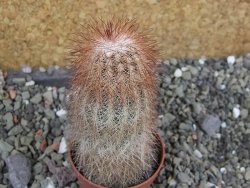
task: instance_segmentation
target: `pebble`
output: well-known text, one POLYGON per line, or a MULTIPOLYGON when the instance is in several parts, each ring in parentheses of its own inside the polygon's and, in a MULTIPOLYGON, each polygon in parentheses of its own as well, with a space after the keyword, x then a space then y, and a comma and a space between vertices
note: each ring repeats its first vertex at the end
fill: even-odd
POLYGON ((55 187, 54 183, 50 177, 47 177, 47 178, 43 180, 40 182, 41 186, 41 188, 55 188, 55 187))
POLYGON ((216 133, 219 129, 221 125, 221 122, 218 116, 216 115, 210 115, 206 116, 206 117, 201 125, 201 128, 210 136, 212 136, 216 134, 216 133))
POLYGON ((47 92, 43 93, 43 96, 46 104, 49 105, 53 104, 53 98, 52 91, 45 91, 47 92))
POLYGON ((228 56, 227 59, 227 63, 232 65, 233 64, 234 64, 236 60, 235 56, 228 56))
POLYGON ((59 117, 61 117, 66 115, 67 113, 67 111, 63 109, 62 109, 58 111, 57 110, 56 115, 59 117))
POLYGON ((19 125, 17 125, 13 127, 8 133, 9 136, 14 136, 20 134, 23 130, 23 128, 19 125))
POLYGON ((241 167, 240 170, 240 172, 245 173, 246 170, 245 167, 241 167))
POLYGON ((198 61, 200 65, 204 65, 205 64, 205 60, 207 59, 204 58, 200 58, 202 59, 198 59, 200 60, 198 61))
POLYGON ((246 181, 250 180, 250 167, 248 167, 246 171, 245 176, 244 176, 246 181))
POLYGON ((47 109, 44 110, 44 112, 46 116, 47 117, 51 119, 55 119, 55 112, 52 110, 47 108, 47 109))
POLYGON ((249 115, 249 110, 247 109, 242 109, 240 113, 242 119, 246 119, 249 115))
POLYGON ((221 125, 222 128, 226 128, 227 126, 226 122, 222 122, 221 125))
POLYGON ((27 91, 21 93, 22 97, 22 99, 26 100, 25 99, 27 100, 28 99, 30 98, 30 93, 27 91))
POLYGON ((13 83, 18 84, 24 84, 26 82, 25 78, 13 78, 12 81, 13 83))
POLYGON ((183 172, 179 172, 177 175, 177 180, 182 183, 188 183, 186 184, 191 185, 192 184, 192 180, 189 176, 189 175, 183 172))
POLYGON ((181 69, 176 69, 174 73, 174 75, 177 79, 178 78, 182 76, 182 72, 181 69))
POLYGON ((203 157, 202 153, 198 150, 197 149, 194 151, 194 155, 200 159, 203 157))
POLYGON ((221 167, 223 168, 220 168, 220 172, 223 174, 225 174, 227 171, 225 167, 221 167))
POLYGON ((8 92, 9 90, 9 95, 11 99, 15 99, 16 97, 16 90, 13 88, 9 88, 8 92))
POLYGON ((39 71, 42 72, 46 72, 46 69, 43 67, 39 67, 39 71))
POLYGON ((0 138, 0 153, 5 152, 11 152, 12 151, 14 147, 8 143, 4 141, 0 138))
POLYGON ((31 86, 35 85, 35 82, 32 80, 27 82, 26 81, 25 86, 31 86))
POLYGON ((241 112, 240 111, 239 107, 237 106, 233 108, 233 117, 236 119, 239 117, 241 112))
POLYGON ((67 148, 66 141, 64 137, 62 137, 59 148, 58 153, 64 154, 63 153, 67 152, 67 148))
POLYGON ((27 157, 26 157, 22 154, 15 154, 17 155, 12 155, 7 158, 6 161, 7 167, 8 169, 9 179, 11 183, 14 188, 23 188, 27 186, 31 177, 31 166, 30 162, 27 157))
POLYGON ((32 97, 30 101, 33 103, 38 104, 40 101, 41 103, 42 97, 40 93, 37 93, 36 95, 32 97))
POLYGON ((9 112, 7 113, 3 116, 3 121, 4 119, 6 123, 6 127, 7 129, 8 130, 13 127, 14 123, 13 121, 13 117, 12 113, 9 112))

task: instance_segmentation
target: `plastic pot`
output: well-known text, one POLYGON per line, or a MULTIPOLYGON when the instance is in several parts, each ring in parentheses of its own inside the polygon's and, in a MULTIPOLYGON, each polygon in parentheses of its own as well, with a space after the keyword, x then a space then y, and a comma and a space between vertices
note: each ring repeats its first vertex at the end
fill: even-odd
MULTIPOLYGON (((159 142, 160 150, 161 152, 160 157, 160 161, 158 166, 155 172, 147 179, 143 182, 137 185, 130 187, 133 188, 149 188, 158 175, 163 165, 164 161, 165 151, 165 147, 163 142, 162 139, 158 133, 157 132, 156 136, 159 142)), ((89 180, 80 173, 76 167, 72 159, 71 152, 71 150, 69 150, 69 161, 73 169, 73 170, 77 176, 78 179, 80 183, 80 188, 105 188, 105 187, 94 183, 89 180)))

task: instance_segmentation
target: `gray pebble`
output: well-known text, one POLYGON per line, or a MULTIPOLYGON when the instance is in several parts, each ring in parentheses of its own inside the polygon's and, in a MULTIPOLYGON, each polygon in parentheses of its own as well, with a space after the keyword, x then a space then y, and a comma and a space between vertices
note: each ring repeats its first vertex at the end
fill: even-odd
POLYGON ((24 84, 26 82, 25 78, 13 78, 12 82, 16 84, 24 84))
POLYGON ((192 180, 189 176, 189 175, 183 172, 179 172, 177 175, 177 180, 182 183, 188 183, 186 184, 191 185, 192 184, 192 180))
POLYGON ((31 167, 30 162, 24 155, 20 154, 15 154, 17 155, 13 155, 9 156, 6 160, 6 162, 8 169, 9 175, 9 179, 11 183, 14 188, 24 188, 28 183, 30 179, 31 175, 31 167))
POLYGON ((181 98, 185 96, 184 95, 183 87, 181 84, 180 86, 176 88, 175 93, 176 91, 177 96, 181 98))
POLYGON ((0 140, 0 152, 11 152, 12 151, 14 147, 8 143, 4 141, 1 139, 0 140))
POLYGON ((53 98, 52 91, 45 91, 47 92, 43 93, 44 100, 47 105, 51 105, 53 102, 53 98))
POLYGON ((30 145, 33 140, 33 137, 27 136, 22 136, 21 135, 20 140, 21 145, 27 146, 30 145))
POLYGON ((201 123, 201 128, 210 136, 216 135, 214 134, 219 130, 221 123, 221 122, 218 116, 216 115, 210 115, 206 116, 202 124, 201 123))
POLYGON ((6 113, 3 117, 4 121, 5 119, 6 124, 5 128, 8 130, 12 128, 14 124, 13 119, 13 117, 11 113, 10 112, 6 113))
POLYGON ((14 104, 14 110, 18 110, 21 106, 21 102, 20 101, 16 101, 14 104))
POLYGON ((13 127, 8 133, 9 136, 14 136, 20 134, 23 130, 23 128, 19 125, 17 125, 13 127))
POLYGON ((40 93, 37 93, 36 95, 32 97, 30 101, 33 103, 38 104, 40 101, 41 103, 42 97, 40 93))
POLYGON ((21 94, 23 100, 28 100, 30 97, 30 93, 27 91, 23 92, 21 94))
POLYGON ((36 163, 33 167, 33 172, 36 174, 40 174, 42 172, 43 168, 43 166, 41 162, 36 163))
POLYGON ((245 176, 244 176, 246 181, 249 181, 250 179, 250 167, 246 169, 245 176))
POLYGON ((55 112, 52 110, 47 108, 47 109, 44 110, 44 112, 46 116, 47 117, 51 119, 55 119, 55 112))
POLYGON ((191 80, 192 78, 192 76, 190 72, 188 71, 184 71, 186 72, 183 72, 182 76, 184 80, 191 80))

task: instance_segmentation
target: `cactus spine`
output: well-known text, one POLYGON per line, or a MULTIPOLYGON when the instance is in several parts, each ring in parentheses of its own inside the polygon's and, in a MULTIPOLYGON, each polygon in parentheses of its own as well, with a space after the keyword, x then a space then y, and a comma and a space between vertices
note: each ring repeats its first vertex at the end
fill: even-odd
POLYGON ((122 20, 114 20, 106 22, 100 21, 95 21, 87 26, 76 41, 75 47, 72 51, 72 67, 74 71, 69 97, 68 106, 69 123, 66 134, 67 140, 75 152, 74 159, 79 170, 90 180, 97 184, 109 187, 126 187, 137 184, 144 179, 151 175, 156 159, 155 145, 156 141, 154 136, 156 111, 155 107, 156 91, 155 63, 157 54, 155 49, 155 45, 143 31, 139 29, 137 25, 134 21, 122 20))

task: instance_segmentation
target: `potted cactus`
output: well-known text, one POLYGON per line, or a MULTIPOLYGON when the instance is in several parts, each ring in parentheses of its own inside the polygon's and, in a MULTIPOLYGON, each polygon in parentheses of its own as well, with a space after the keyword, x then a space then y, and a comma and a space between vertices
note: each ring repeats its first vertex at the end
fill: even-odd
POLYGON ((134 20, 113 20, 105 22, 101 21, 95 21, 87 26, 75 41, 76 44, 71 53, 72 61, 73 76, 67 104, 69 124, 66 131, 66 137, 69 148, 69 159, 80 181, 82 187, 86 188, 91 187, 149 187, 159 172, 164 160, 164 146, 159 136, 156 132, 155 122, 156 118, 156 94, 157 80, 155 75, 157 52, 155 48, 155 43, 151 41, 147 35, 138 26, 134 20))

